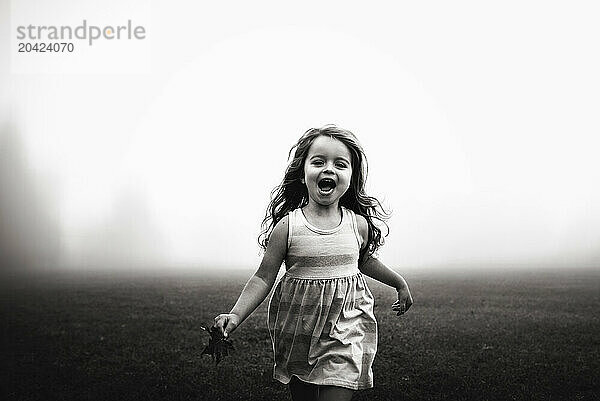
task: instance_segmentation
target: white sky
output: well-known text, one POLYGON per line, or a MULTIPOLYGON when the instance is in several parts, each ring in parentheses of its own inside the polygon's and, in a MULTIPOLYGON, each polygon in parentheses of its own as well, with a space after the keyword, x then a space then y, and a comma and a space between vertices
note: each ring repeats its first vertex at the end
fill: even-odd
POLYGON ((295 5, 279 2, 175 2, 109 1, 100 8, 91 1, 28 2, 2 3, 2 54, 10 54, 11 64, 2 56, 2 119, 8 120, 26 150, 27 163, 46 190, 51 218, 59 222, 61 261, 72 266, 130 263, 229 268, 255 268, 259 260, 256 238, 270 191, 282 178, 289 148, 306 129, 332 122, 353 131, 364 145, 370 165, 369 191, 393 210, 390 235, 380 254, 385 263, 398 269, 509 263, 589 265, 600 261, 600 161, 600 85, 599 10, 594 2, 507 1, 495 4, 484 2, 302 2, 295 5), (16 24, 80 24, 84 18, 100 26, 131 20, 146 27, 147 37, 143 43, 98 43, 69 59, 56 55, 15 59, 16 24))

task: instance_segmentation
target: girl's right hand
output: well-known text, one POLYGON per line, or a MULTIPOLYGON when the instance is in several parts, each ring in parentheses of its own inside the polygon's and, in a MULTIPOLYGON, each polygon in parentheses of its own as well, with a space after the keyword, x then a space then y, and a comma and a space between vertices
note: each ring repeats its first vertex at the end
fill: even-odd
POLYGON ((217 316, 214 320, 215 322, 213 326, 220 331, 223 337, 227 338, 229 334, 235 330, 239 324, 240 320, 239 316, 236 314, 230 313, 228 314, 221 314, 217 316))

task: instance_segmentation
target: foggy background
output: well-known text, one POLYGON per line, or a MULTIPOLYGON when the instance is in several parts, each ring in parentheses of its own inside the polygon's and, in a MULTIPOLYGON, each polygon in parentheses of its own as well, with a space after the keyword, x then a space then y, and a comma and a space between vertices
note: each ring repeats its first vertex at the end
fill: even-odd
MULTIPOLYGON (((257 238, 271 189, 282 179, 289 149, 306 129, 334 123, 355 133, 365 148, 369 163, 368 191, 392 211, 390 233, 379 255, 385 264, 399 270, 445 268, 491 268, 501 266, 596 267, 600 261, 600 169, 597 153, 600 146, 600 64, 598 6, 591 2, 508 1, 493 5, 476 2, 412 2, 408 3, 304 2, 295 6, 273 2, 188 4, 184 2, 104 2, 101 11, 90 2, 12 2, 0 1, 0 163, 0 254, 5 271, 69 269, 74 270, 163 270, 256 269, 260 260, 257 238), (20 23, 55 24, 52 15, 62 15, 68 24, 77 25, 84 18, 99 25, 131 20, 146 27, 149 62, 142 68, 128 68, 105 42, 93 44, 115 70, 78 69, 67 62, 47 73, 14 70, 16 50, 10 41, 20 23), (28 21, 15 21, 16 16, 29 16, 28 21)), ((42 70, 46 54, 29 58, 42 70)), ((132 48, 142 43, 121 43, 132 48)))

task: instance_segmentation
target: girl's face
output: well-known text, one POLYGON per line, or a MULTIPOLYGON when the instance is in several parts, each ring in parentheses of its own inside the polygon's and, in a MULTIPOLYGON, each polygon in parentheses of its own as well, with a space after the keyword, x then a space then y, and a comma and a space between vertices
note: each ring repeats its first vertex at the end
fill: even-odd
POLYGON ((352 174, 351 155, 350 151, 344 143, 331 137, 322 135, 316 138, 310 146, 304 165, 304 176, 303 181, 307 187, 310 200, 324 206, 335 205, 348 189, 350 185, 352 174))

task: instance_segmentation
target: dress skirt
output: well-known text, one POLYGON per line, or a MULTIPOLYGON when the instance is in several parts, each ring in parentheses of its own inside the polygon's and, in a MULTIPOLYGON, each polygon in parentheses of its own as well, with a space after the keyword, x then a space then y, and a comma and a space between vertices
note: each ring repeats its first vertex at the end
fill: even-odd
POLYGON ((377 347, 377 325, 373 311, 374 300, 363 275, 359 271, 354 274, 341 277, 315 279, 294 277, 286 273, 279 282, 274 291, 269 302, 268 315, 268 327, 272 342, 274 354, 274 379, 286 384, 290 382, 292 376, 296 376, 302 381, 319 385, 332 385, 357 390, 373 387, 373 376, 372 367, 377 347))

